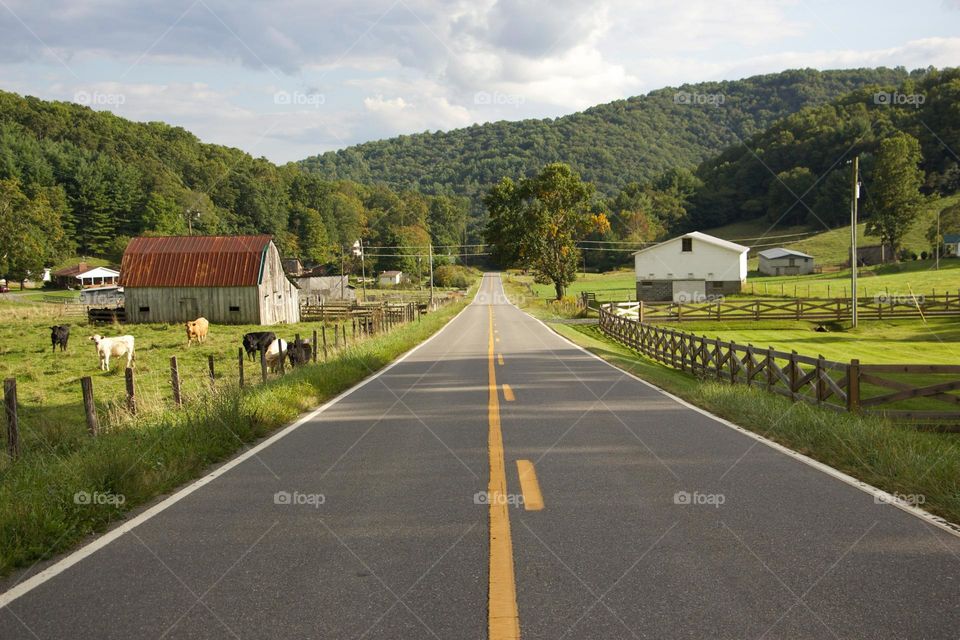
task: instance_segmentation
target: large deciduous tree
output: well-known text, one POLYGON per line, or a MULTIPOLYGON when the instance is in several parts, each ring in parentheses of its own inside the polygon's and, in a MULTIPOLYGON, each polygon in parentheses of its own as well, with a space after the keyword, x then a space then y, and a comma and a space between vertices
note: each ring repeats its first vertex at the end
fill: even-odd
POLYGON ((31 276, 37 277, 43 270, 63 249, 64 235, 61 223, 61 212, 57 210, 45 192, 39 192, 32 199, 22 192, 18 179, 0 180, 0 273, 11 280, 22 282, 31 276))
POLYGON ((609 230, 609 224, 603 214, 590 215, 590 205, 594 190, 593 185, 583 182, 578 174, 564 163, 554 163, 546 166, 534 177, 521 179, 517 184, 505 178, 488 192, 485 201, 490 217, 487 229, 487 241, 495 246, 494 254, 506 265, 519 264, 532 269, 537 281, 554 284, 557 299, 562 298, 571 282, 575 279, 580 253, 576 243, 592 229, 609 230))
POLYGON ((868 201, 870 214, 866 224, 866 233, 880 238, 882 244, 891 246, 893 255, 897 255, 903 237, 914 223, 925 201, 919 190, 925 176, 919 166, 921 159, 920 146, 916 138, 900 131, 881 142, 870 184, 872 199, 868 201))

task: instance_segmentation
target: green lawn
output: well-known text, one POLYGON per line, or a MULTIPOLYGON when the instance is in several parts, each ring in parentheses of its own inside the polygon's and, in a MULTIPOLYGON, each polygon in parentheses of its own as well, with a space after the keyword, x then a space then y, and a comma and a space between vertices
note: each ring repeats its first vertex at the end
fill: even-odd
POLYGON ((814 332, 817 323, 789 321, 737 321, 713 322, 709 321, 676 323, 668 325, 682 331, 761 348, 773 347, 780 351, 796 350, 799 354, 815 357, 822 355, 829 360, 846 362, 853 358, 872 364, 902 363, 907 364, 960 364, 960 318, 930 318, 926 324, 919 319, 900 319, 892 321, 862 321, 856 330, 828 325, 831 331, 824 333, 814 332))

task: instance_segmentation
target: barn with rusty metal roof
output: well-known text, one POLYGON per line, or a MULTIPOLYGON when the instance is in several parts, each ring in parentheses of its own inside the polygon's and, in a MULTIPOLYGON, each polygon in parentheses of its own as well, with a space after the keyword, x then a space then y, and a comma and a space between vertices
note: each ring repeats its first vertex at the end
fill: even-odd
POLYGON ((127 322, 183 322, 203 316, 213 323, 266 325, 299 322, 299 300, 297 287, 288 280, 284 272, 279 252, 269 235, 244 236, 193 236, 139 237, 131 240, 124 253, 121 266, 120 284, 124 287, 127 322))

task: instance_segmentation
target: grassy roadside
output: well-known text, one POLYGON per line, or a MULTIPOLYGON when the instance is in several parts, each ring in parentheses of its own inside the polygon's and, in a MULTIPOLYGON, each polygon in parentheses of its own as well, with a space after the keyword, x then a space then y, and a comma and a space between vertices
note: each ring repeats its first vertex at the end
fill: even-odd
POLYGON ((454 303, 422 318, 421 322, 408 324, 350 347, 330 362, 302 367, 286 376, 242 391, 231 385, 211 395, 208 402, 189 405, 179 411, 168 411, 139 422, 135 428, 116 430, 84 441, 78 448, 56 456, 46 452, 26 455, 0 475, 0 575, 68 550, 88 535, 101 530, 129 510, 202 475, 209 465, 229 458, 247 445, 286 425, 303 412, 331 398, 392 361, 436 332, 470 301, 473 288, 462 302, 454 303), (77 499, 78 494, 94 497, 77 499))
POLYGON ((893 494, 924 496, 923 508, 955 523, 960 523, 960 435, 920 431, 872 418, 865 418, 822 410, 756 389, 698 380, 685 373, 662 366, 609 339, 594 324, 562 324, 541 300, 518 297, 519 290, 506 281, 506 288, 513 299, 523 299, 525 310, 545 321, 557 332, 615 365, 708 411, 893 494))

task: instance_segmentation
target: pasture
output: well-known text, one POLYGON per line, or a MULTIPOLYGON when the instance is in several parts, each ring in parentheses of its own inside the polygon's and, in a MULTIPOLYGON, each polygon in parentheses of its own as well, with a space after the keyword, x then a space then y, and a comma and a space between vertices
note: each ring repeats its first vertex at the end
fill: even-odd
MULTIPOLYGON (((41 449, 48 452, 62 454, 74 450, 87 436, 80 381, 83 376, 91 376, 102 429, 107 431, 124 426, 132 420, 125 408, 125 357, 111 359, 110 371, 100 372, 95 344, 87 338, 95 333, 105 336, 134 335, 136 344, 134 365, 139 419, 147 419, 173 407, 170 374, 170 356, 177 356, 184 404, 199 401, 209 393, 208 356, 214 356, 216 385, 238 386, 238 355, 243 333, 266 330, 260 325, 211 325, 206 342, 188 347, 185 326, 169 324, 90 325, 83 320, 54 316, 47 305, 0 304, 0 377, 17 379, 22 451, 41 449), (55 324, 70 324, 70 336, 67 351, 54 353, 51 348, 50 327, 55 324)), ((305 340, 323 325, 313 322, 265 328, 292 344, 298 331, 305 340)), ((334 346, 333 331, 348 331, 348 345, 354 341, 348 324, 327 322, 327 336, 331 352, 334 346)), ((245 361, 245 370, 247 382, 260 380, 260 361, 245 361)))

